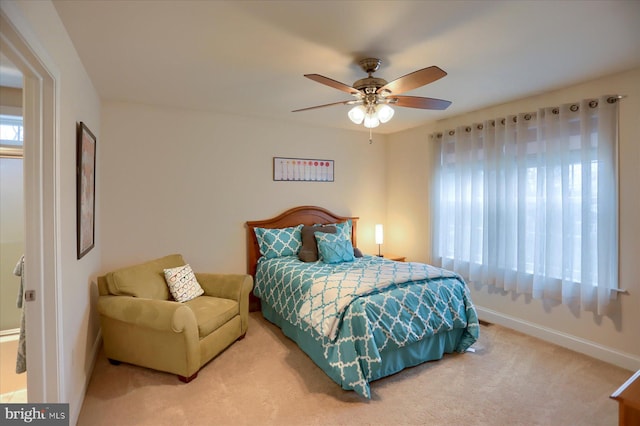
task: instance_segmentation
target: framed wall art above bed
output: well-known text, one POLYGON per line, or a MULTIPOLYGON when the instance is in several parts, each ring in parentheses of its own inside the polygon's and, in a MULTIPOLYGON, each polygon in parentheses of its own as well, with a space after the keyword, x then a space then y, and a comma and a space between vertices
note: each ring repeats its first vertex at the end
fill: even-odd
POLYGON ((273 159, 273 181, 293 181, 316 182, 334 182, 334 160, 275 157, 273 159))

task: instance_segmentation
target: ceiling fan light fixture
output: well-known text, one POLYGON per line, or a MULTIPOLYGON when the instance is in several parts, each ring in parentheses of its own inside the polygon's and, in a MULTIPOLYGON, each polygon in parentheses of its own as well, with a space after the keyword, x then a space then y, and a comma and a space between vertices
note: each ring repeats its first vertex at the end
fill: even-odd
POLYGON ((379 104, 376 109, 376 113, 378 118, 381 123, 387 123, 393 116, 395 112, 389 105, 385 104, 379 104))
POLYGON ((361 124, 365 118, 366 113, 365 109, 362 105, 358 105, 353 108, 348 112, 348 116, 351 121, 355 124, 361 124))
POLYGON ((379 126, 380 122, 380 121, 375 112, 371 113, 367 113, 364 118, 364 126, 367 128, 374 128, 379 126))
POLYGON ((435 110, 445 110, 452 102, 439 99, 413 96, 399 96, 403 93, 431 83, 447 75, 445 71, 436 66, 426 67, 400 77, 390 82, 372 75, 379 68, 381 61, 376 58, 365 58, 359 62, 360 66, 369 76, 358 80, 352 85, 345 84, 330 78, 317 74, 305 74, 304 76, 314 81, 346 93, 356 98, 355 100, 343 101, 295 110, 293 112, 304 111, 336 105, 351 105, 352 107, 348 112, 349 119, 356 125, 362 124, 369 129, 376 128, 382 123, 387 123, 393 118, 395 111, 390 105, 413 108, 435 110))

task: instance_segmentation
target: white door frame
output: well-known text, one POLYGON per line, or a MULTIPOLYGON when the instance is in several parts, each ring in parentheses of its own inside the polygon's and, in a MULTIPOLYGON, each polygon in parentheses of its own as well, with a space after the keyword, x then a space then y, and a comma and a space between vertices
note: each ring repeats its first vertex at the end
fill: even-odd
POLYGON ((36 290, 36 300, 26 303, 27 384, 28 402, 33 403, 50 403, 67 402, 63 375, 61 370, 63 355, 61 351, 63 339, 59 313, 61 273, 60 257, 59 182, 57 95, 58 72, 19 11, 9 2, 4 2, 0 11, 0 49, 24 75, 23 91, 25 227, 25 290, 36 290))

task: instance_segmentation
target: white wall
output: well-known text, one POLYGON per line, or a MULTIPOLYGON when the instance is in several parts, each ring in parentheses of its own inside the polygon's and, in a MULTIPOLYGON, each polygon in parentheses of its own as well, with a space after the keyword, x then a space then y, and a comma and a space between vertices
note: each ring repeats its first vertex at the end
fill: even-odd
POLYGON ((14 275, 13 271, 24 250, 24 207, 23 180, 23 158, 0 158, 0 282, 0 331, 20 328, 21 310, 17 308, 16 302, 20 284, 20 277, 14 275))
MULTIPOLYGON (((100 229, 96 228, 96 247, 79 261, 76 257, 76 179, 75 175, 76 157, 76 123, 83 120, 97 137, 100 150, 100 100, 51 1, 10 1, 2 0, 2 8, 17 29, 32 46, 46 68, 50 69, 56 77, 55 87, 57 103, 56 127, 57 131, 55 159, 51 161, 58 168, 57 199, 59 205, 57 253, 48 253, 54 257, 59 269, 60 285, 60 320, 57 333, 62 336, 60 373, 61 383, 61 400, 48 402, 70 402, 70 415, 72 425, 79 413, 93 363, 99 326, 90 315, 91 306, 95 304, 96 293, 91 284, 92 278, 99 267, 102 241, 100 229)), ((96 223, 100 223, 100 182, 97 180, 96 223)), ((52 285, 56 282, 50 276, 46 285, 52 285)), ((42 348, 29 348, 35 352, 42 348)), ((53 301, 45 301, 49 306, 53 301)))
MULTIPOLYGON (((23 158, 0 158, 0 283, 0 331, 19 329, 21 316, 21 312, 16 303, 20 285, 20 277, 14 275, 13 272, 17 262, 24 253, 25 224, 24 215, 24 201, 23 158)), ((16 116, 22 116, 22 89, 0 86, 0 114, 16 116)))
POLYGON ((428 213, 429 183, 433 157, 428 137, 430 133, 453 128, 457 125, 470 124, 512 113, 535 111, 539 108, 610 94, 628 95, 620 103, 620 286, 628 290, 630 294, 619 296, 619 314, 608 317, 598 317, 588 312, 573 313, 565 306, 548 306, 539 301, 491 291, 487 286, 472 289, 473 300, 479 308, 481 317, 530 333, 631 369, 640 369, 640 261, 640 224, 638 220, 640 208, 640 192, 637 187, 640 180, 640 119, 640 68, 627 72, 467 114, 390 136, 388 148, 388 220, 393 231, 389 233, 389 244, 394 253, 406 254, 411 260, 430 261, 430 218, 428 213), (415 205, 410 204, 411 199, 419 200, 415 205))
POLYGON ((375 224, 385 220, 385 136, 379 136, 369 145, 367 133, 299 126, 288 122, 276 122, 255 118, 106 101, 103 106, 100 158, 102 190, 102 268, 103 272, 179 251, 196 270, 242 273, 246 272, 246 221, 266 219, 294 206, 305 205, 321 206, 341 215, 360 216, 358 239, 360 248, 372 254, 376 249, 373 238, 375 224), (335 160, 335 182, 273 182, 273 156, 335 160))
POLYGON ((385 225, 385 252, 407 257, 407 261, 416 261, 425 262, 430 259, 430 240, 431 236, 430 221, 430 204, 429 185, 431 173, 431 149, 428 143, 429 128, 420 127, 389 136, 389 142, 387 146, 387 221, 385 225))

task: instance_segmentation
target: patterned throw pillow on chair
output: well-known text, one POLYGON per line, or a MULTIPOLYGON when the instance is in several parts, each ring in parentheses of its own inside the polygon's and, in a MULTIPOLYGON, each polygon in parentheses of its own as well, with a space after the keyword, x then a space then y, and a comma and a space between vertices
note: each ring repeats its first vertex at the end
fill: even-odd
POLYGON ((204 291, 198 282, 192 269, 188 263, 186 265, 174 268, 164 269, 165 279, 169 288, 170 292, 176 301, 181 302, 186 302, 204 294, 204 291))

